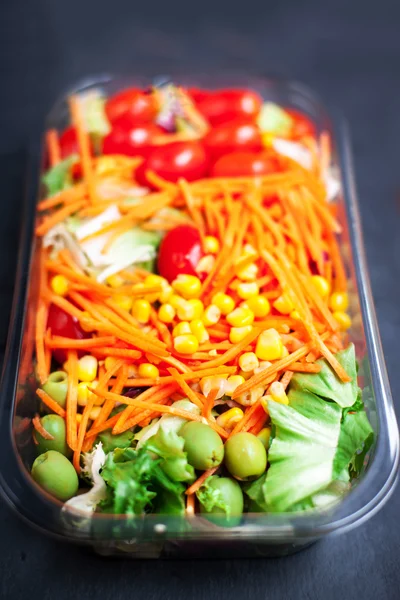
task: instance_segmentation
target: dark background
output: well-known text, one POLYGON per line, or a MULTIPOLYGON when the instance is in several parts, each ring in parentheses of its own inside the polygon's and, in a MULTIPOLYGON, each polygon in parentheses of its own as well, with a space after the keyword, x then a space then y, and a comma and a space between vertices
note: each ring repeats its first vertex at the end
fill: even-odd
MULTIPOLYGON (((323 0, 226 3, 203 1, 120 0, 91 2, 46 0, 0 0, 0 198, 2 214, 0 221, 0 347, 4 350, 13 285, 20 203, 23 191, 26 139, 39 133, 43 116, 57 94, 83 76, 104 71, 163 72, 178 67, 208 72, 228 68, 288 76, 305 82, 346 115, 352 129, 357 181, 372 283, 393 394, 396 402, 400 391, 399 362, 400 313, 399 308, 400 245, 399 224, 400 202, 400 5, 398 1, 323 0)), ((293 557, 271 560, 155 562, 101 559, 82 550, 46 539, 18 520, 4 505, 0 504, 0 599, 76 600, 143 598, 190 599, 194 598, 293 599, 398 599, 400 595, 399 551, 400 547, 400 488, 377 516, 354 532, 328 539, 293 557)))

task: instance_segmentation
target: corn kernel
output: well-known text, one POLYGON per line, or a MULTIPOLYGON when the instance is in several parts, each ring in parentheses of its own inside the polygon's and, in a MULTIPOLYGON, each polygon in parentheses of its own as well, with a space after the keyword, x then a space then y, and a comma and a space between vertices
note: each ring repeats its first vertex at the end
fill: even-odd
POLYGON ((230 312, 226 317, 226 319, 229 324, 234 327, 241 327, 252 324, 254 320, 254 314, 249 308, 245 307, 239 307, 230 312))
POLYGON ((80 424, 82 420, 82 417, 83 415, 79 413, 77 414, 76 415, 76 421, 78 425, 80 424))
POLYGON ((259 292, 259 288, 257 283, 255 281, 251 282, 242 282, 238 285, 236 290, 239 297, 244 300, 257 296, 259 292))
POLYGON ((198 349, 199 343, 198 339, 192 334, 187 334, 183 335, 180 335, 174 338, 174 349, 178 352, 182 354, 191 354, 195 353, 198 349))
POLYGON ((162 289, 160 293, 159 294, 159 300, 161 303, 165 303, 169 301, 169 300, 173 294, 173 288, 166 281, 166 283, 162 285, 162 289))
POLYGON ((79 382, 77 388, 77 402, 79 406, 86 406, 88 401, 89 393, 88 386, 92 384, 88 382, 79 382))
POLYGON ((221 414, 217 419, 217 423, 219 426, 229 430, 234 428, 234 426, 242 420, 244 414, 242 410, 238 407, 234 407, 221 414))
POLYGON ((270 304, 268 300, 265 296, 259 295, 247 299, 246 304, 253 312, 256 318, 262 318, 266 316, 270 313, 270 304))
POLYGON ((89 417, 91 420, 95 420, 99 415, 101 410, 101 407, 99 406, 94 406, 91 410, 89 414, 89 417))
POLYGON ((277 298, 274 302, 273 305, 276 310, 282 314, 289 314, 294 310, 294 306, 289 296, 285 294, 283 294, 277 298))
POLYGON ((69 287, 69 282, 67 278, 65 276, 61 275, 55 275, 51 280, 50 284, 51 288, 56 295, 64 297, 68 293, 69 287))
MULTIPOLYGON (((96 395, 89 391, 88 401, 89 400, 94 399, 94 405, 97 406, 101 406, 105 401, 105 399, 101 397, 96 395)), ((97 387, 98 383, 98 381, 96 380, 90 383, 89 382, 89 387, 93 388, 93 389, 97 387)))
POLYGON ((150 363, 143 363, 139 365, 138 372, 139 377, 145 378, 156 379, 159 377, 159 372, 158 368, 154 365, 150 363))
POLYGON ((283 346, 281 356, 281 358, 284 358, 288 356, 289 354, 289 352, 286 346, 283 346))
POLYGON ((168 302, 176 310, 180 307, 181 307, 185 306, 186 302, 186 300, 181 296, 176 294, 172 294, 169 298, 168 302))
POLYGON ((117 294, 113 296, 113 300, 118 306, 124 310, 129 311, 131 310, 133 303, 133 298, 130 296, 117 294))
POLYGON ((160 276, 155 274, 149 274, 144 281, 145 287, 156 287, 156 286, 160 287, 160 292, 155 292, 151 294, 146 294, 146 299, 148 299, 151 303, 159 300, 160 294, 164 286, 168 284, 167 280, 160 276))
POLYGON ((250 372, 257 368, 259 365, 259 361, 255 353, 253 352, 244 352, 239 358, 239 365, 242 370, 246 372, 250 372))
POLYGON ((149 301, 145 299, 136 299, 133 304, 132 309, 132 314, 139 322, 143 324, 148 323, 150 316, 151 306, 149 301))
POLYGON ((179 319, 184 320, 189 320, 197 319, 201 318, 202 314, 203 314, 204 308, 202 301, 198 299, 192 299, 185 301, 185 303, 177 308, 177 314, 179 319))
POLYGON ((232 395, 237 388, 245 382, 245 379, 240 375, 233 375, 229 377, 228 377, 225 388, 225 395, 229 396, 233 396, 232 395))
POLYGON ((236 398, 236 401, 243 406, 252 406, 258 400, 263 396, 264 390, 264 386, 258 386, 243 394, 236 398))
POLYGON ((161 305, 158 312, 158 317, 161 321, 165 323, 169 323, 173 322, 174 319, 176 314, 175 308, 170 304, 168 303, 164 303, 166 304, 161 305))
POLYGON ((217 292, 212 298, 212 303, 219 308, 222 315, 226 315, 233 311, 235 307, 235 303, 232 297, 228 295, 221 292, 217 292))
POLYGON ((262 332, 259 336, 257 340, 255 353, 259 359, 264 360, 275 360, 281 358, 283 348, 283 344, 281 338, 279 334, 275 329, 271 328, 262 332))
POLYGON ((173 329, 173 335, 174 337, 192 333, 191 330, 189 322, 185 321, 182 321, 176 325, 173 329))
POLYGON ((348 308, 349 302, 348 294, 345 292, 334 292, 331 296, 329 302, 329 306, 332 311, 337 312, 337 311, 341 312, 345 312, 348 308))
POLYGON ((293 310, 290 314, 290 317, 296 320, 301 320, 301 318, 299 312, 297 310, 293 310))
POLYGON ((274 381, 271 385, 269 391, 272 398, 275 402, 278 402, 282 404, 288 405, 289 401, 284 388, 281 382, 277 381, 274 381))
POLYGON ((119 275, 118 274, 114 274, 109 276, 106 280, 107 284, 111 287, 116 288, 120 287, 124 284, 125 280, 119 275))
POLYGON ((225 395, 225 389, 227 377, 221 376, 209 376, 207 377, 203 377, 200 381, 200 388, 204 396, 208 397, 208 396, 212 389, 218 389, 216 399, 218 399, 225 395))
POLYGON ((110 356, 105 358, 104 364, 106 371, 108 371, 113 368, 118 361, 118 358, 110 356))
POLYGON ((237 271, 237 274, 236 272, 238 278, 244 281, 252 281, 256 279, 258 273, 258 269, 257 264, 253 263, 237 271))
POLYGON ((216 254, 219 252, 220 246, 219 240, 216 237, 212 236, 206 236, 204 239, 204 251, 207 253, 216 254))
POLYGON ((310 280, 322 298, 326 298, 329 295, 330 291, 330 285, 328 281, 325 277, 318 275, 314 275, 312 276, 311 276, 310 280))
POLYGON ((91 382, 96 378, 98 366, 98 360, 93 356, 89 355, 85 355, 79 359, 78 364, 78 378, 80 381, 91 382))
POLYGON ((350 317, 347 313, 340 311, 334 311, 333 316, 338 323, 339 324, 339 328, 344 331, 350 328, 352 323, 352 321, 350 317))
POLYGON ((215 257, 211 254, 209 254, 202 257, 197 264, 195 269, 197 273, 209 273, 212 269, 214 265, 215 261, 215 257))
POLYGON ((245 325, 247 326, 237 327, 231 327, 229 334, 229 338, 230 342, 234 344, 238 343, 243 340, 246 336, 250 334, 252 330, 253 329, 251 325, 245 325))
POLYGON ((262 396, 260 401, 261 405, 266 413, 269 414, 268 403, 268 401, 272 399, 272 396, 268 394, 265 394, 267 395, 262 396))
POLYGON ((250 244, 246 244, 243 249, 243 251, 242 256, 247 257, 253 256, 255 257, 258 255, 256 249, 250 244))
POLYGON ((80 319, 79 318, 79 323, 81 327, 84 331, 89 333, 93 331, 93 326, 88 324, 89 321, 93 320, 93 319, 89 312, 85 311, 84 310, 80 319))
POLYGON ((209 339, 209 335, 206 329, 202 320, 200 319, 195 319, 190 322, 190 327, 191 333, 193 333, 201 344, 207 342, 209 339))
POLYGON ((215 305, 211 303, 204 311, 204 313, 202 319, 205 326, 211 326, 217 323, 218 323, 219 320, 221 316, 221 312, 219 308, 215 305))
POLYGON ((183 274, 179 274, 177 278, 172 282, 173 289, 183 296, 186 299, 194 298, 198 297, 201 291, 201 282, 199 278, 195 276, 191 275, 183 274))

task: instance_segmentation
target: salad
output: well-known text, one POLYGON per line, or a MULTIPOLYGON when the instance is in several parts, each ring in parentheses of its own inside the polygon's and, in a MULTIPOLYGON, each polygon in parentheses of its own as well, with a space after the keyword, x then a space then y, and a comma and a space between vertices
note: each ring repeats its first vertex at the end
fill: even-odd
POLYGON ((36 230, 40 269, 35 341, 38 411, 31 424, 37 455, 31 469, 33 480, 67 509, 132 516, 152 513, 225 518, 228 525, 238 525, 244 512, 294 512, 321 509, 338 502, 361 472, 374 437, 358 386, 355 350, 346 333, 351 326, 346 275, 336 236, 342 231, 334 208, 340 185, 331 161, 329 132, 318 133, 308 116, 264 100, 254 91, 188 89, 168 83, 148 89, 127 89, 107 98, 97 89, 69 98, 71 124, 63 131, 47 131, 47 168, 43 178, 44 198, 39 202, 36 230))

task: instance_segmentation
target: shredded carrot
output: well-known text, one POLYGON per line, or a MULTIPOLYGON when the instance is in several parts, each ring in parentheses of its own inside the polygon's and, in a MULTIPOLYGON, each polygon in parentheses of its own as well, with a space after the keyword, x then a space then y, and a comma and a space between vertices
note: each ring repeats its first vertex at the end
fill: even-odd
MULTIPOLYGON (((53 349, 55 348, 78 349, 85 349, 96 348, 98 352, 100 348, 108 344, 113 344, 116 342, 117 338, 114 336, 97 337, 82 339, 75 339, 56 336, 48 337, 46 334, 46 345, 53 349)), ((140 358, 140 352, 139 355, 140 358)))
POLYGON ((218 393, 218 388, 213 388, 206 397, 206 401, 203 406, 202 414, 206 419, 210 419, 211 417, 211 412, 214 405, 215 400, 218 393))
POLYGON ((47 323, 48 310, 46 305, 40 298, 36 316, 36 329, 35 333, 37 366, 37 372, 40 383, 44 384, 47 379, 49 374, 47 361, 46 358, 44 342, 47 323))
POLYGON ((32 423, 35 429, 44 439, 49 440, 55 440, 54 436, 49 433, 43 426, 40 420, 40 419, 39 415, 37 415, 32 419, 32 423))
POLYGON ((40 237, 44 235, 53 227, 57 224, 65 219, 69 216, 75 213, 84 205, 85 201, 83 200, 79 200, 73 203, 68 204, 58 210, 54 212, 49 216, 44 218, 40 225, 37 226, 35 231, 36 235, 40 237))
POLYGON ((81 421, 79 425, 79 430, 76 447, 74 451, 73 458, 73 465, 79 476, 80 472, 80 458, 86 432, 88 424, 90 413, 94 405, 94 397, 90 397, 84 409, 81 421))
POLYGON ((211 476, 219 469, 219 465, 215 467, 211 468, 203 472, 201 476, 186 490, 185 494, 188 496, 195 494, 198 490, 210 476, 211 476))
POLYGON ((191 495, 187 495, 186 504, 186 513, 189 517, 190 516, 194 515, 195 511, 195 495, 193 494, 189 494, 191 495))
POLYGON ((67 417, 66 416, 66 411, 42 389, 38 388, 36 391, 36 393, 44 404, 51 410, 63 418, 67 417))
POLYGON ((97 199, 95 178, 93 170, 92 160, 89 137, 85 127, 81 106, 78 97, 72 96, 69 100, 69 104, 72 120, 76 130, 78 141, 84 177, 85 182, 87 183, 90 199, 92 203, 95 203, 97 199))
POLYGON ((182 375, 177 370, 173 368, 169 368, 168 370, 171 374, 171 375, 178 384, 184 394, 196 405, 201 409, 203 408, 203 404, 199 397, 199 395, 194 392, 186 382, 182 375))
POLYGON ((96 347, 93 351, 94 354, 101 356, 112 356, 124 358, 131 360, 140 359, 143 353, 137 350, 121 348, 109 347, 96 347))
POLYGON ((68 350, 68 389, 66 403, 66 414, 67 436, 67 442, 70 448, 75 451, 77 447, 77 420, 76 422, 77 406, 78 380, 78 361, 77 352, 74 350, 68 350))
POLYGON ((53 129, 49 129, 46 134, 46 140, 48 153, 50 164, 53 167, 60 162, 61 157, 59 140, 57 130, 53 129))
POLYGON ((286 371, 283 375, 280 381, 280 382, 285 390, 286 390, 293 376, 293 371, 286 371))

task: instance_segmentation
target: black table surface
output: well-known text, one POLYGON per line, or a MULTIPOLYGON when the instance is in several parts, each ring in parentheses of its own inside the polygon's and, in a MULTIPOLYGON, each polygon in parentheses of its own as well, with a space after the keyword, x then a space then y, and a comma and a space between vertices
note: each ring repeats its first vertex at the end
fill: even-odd
MULTIPOLYGON (((399 290, 400 282, 399 188, 400 184, 400 6, 398 1, 294 0, 220 4, 206 0, 200 3, 150 1, 146 4, 125 0, 82 2, 4 0, 0 5, 0 170, 2 218, 0 224, 0 345, 4 350, 13 286, 20 203, 23 191, 26 140, 40 132, 43 116, 54 98, 74 81, 90 74, 111 71, 164 73, 174 68, 201 71, 232 69, 287 76, 305 82, 346 115, 351 125, 357 181, 371 278, 393 395, 397 403, 400 390, 398 341, 400 334, 399 290)), ((44 600, 127 598, 228 598, 309 599, 332 598, 395 599, 400 597, 399 549, 400 545, 399 507, 400 488, 379 514, 361 527, 342 536, 329 538, 290 558, 263 560, 156 562, 101 559, 84 550, 46 539, 23 523, 4 505, 0 503, 0 597, 6 599, 40 598, 44 600)))

